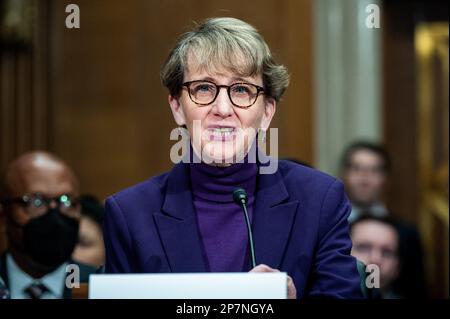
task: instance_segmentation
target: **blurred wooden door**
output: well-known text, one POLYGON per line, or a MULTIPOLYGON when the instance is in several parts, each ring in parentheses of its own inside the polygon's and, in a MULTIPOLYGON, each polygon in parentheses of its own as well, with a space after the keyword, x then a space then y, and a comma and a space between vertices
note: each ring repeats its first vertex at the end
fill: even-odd
POLYGON ((417 87, 418 113, 419 117, 418 126, 418 148, 420 189, 420 213, 419 220, 425 246, 426 265, 426 273, 434 297, 449 298, 449 173, 449 53, 449 27, 448 23, 423 23, 418 25, 416 29, 415 40, 417 63, 417 87))

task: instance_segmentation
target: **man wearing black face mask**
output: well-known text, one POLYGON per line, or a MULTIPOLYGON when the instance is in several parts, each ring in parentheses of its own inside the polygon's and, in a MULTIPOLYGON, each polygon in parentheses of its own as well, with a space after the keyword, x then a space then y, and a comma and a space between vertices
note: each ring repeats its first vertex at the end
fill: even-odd
POLYGON ((64 162, 51 154, 43 152, 30 152, 21 156, 10 164, 6 172, 2 190, 0 212, 6 223, 6 232, 8 240, 8 250, 0 259, 0 276, 9 288, 10 298, 15 299, 29 298, 34 299, 49 299, 70 298, 70 290, 66 283, 66 278, 69 274, 66 267, 70 264, 75 264, 75 268, 79 270, 80 282, 86 282, 89 274, 96 270, 87 266, 73 263, 70 258, 78 239, 78 231, 80 216, 79 206, 77 202, 78 184, 72 171, 64 162))

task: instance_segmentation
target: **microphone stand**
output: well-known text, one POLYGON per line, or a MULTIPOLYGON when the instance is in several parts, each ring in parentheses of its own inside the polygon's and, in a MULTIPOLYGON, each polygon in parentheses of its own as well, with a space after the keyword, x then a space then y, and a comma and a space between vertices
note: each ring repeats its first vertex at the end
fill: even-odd
POLYGON ((248 233, 249 245, 249 246, 252 268, 256 267, 255 250, 254 252, 253 236, 252 232, 249 218, 246 205, 247 203, 247 194, 245 190, 241 188, 237 188, 233 193, 233 198, 234 200, 243 210, 248 233))

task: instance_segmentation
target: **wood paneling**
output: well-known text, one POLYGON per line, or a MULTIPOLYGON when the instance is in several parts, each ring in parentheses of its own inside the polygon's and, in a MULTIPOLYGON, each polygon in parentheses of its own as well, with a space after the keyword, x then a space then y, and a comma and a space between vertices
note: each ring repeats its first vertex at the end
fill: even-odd
MULTIPOLYGON (((48 1, 22 1, 26 6, 30 6, 30 10, 19 10, 15 12, 22 21, 20 25, 22 29, 28 36, 20 40, 13 36, 7 38, 3 32, 0 41, 0 176, 2 177, 6 164, 22 153, 32 149, 49 149, 48 137, 49 133, 48 123, 51 116, 49 112, 47 99, 48 87, 47 75, 48 71, 48 1), (31 26, 29 31, 25 26, 31 26), (40 6, 34 6, 37 2, 40 6)), ((4 229, 0 218, 0 252, 5 248, 6 244, 4 240, 4 229)), ((5 10, 9 8, 6 4, 12 4, 11 0, 2 3, 1 9, 5 10)), ((11 7, 20 8, 20 1, 16 5, 11 7)))
POLYGON ((418 191, 416 146, 417 136, 417 113, 415 109, 415 95, 410 93, 415 92, 415 71, 414 66, 415 62, 413 34, 412 6, 399 3, 397 5, 386 3, 384 7, 383 36, 383 47, 384 79, 383 83, 384 101, 384 119, 383 124, 384 140, 390 154, 393 165, 387 199, 389 208, 397 215, 411 222, 416 222, 418 207, 418 191), (400 19, 405 23, 399 24, 400 19))

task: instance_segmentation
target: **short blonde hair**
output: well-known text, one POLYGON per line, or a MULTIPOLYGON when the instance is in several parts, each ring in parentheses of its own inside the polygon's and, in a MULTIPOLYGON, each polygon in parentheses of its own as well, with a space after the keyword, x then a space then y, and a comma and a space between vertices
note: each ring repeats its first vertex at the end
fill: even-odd
POLYGON ((188 68, 188 58, 194 59, 199 69, 214 72, 224 68, 242 76, 253 76, 261 74, 266 96, 271 97, 279 101, 289 83, 289 75, 285 66, 275 63, 268 46, 262 37, 254 27, 247 23, 235 18, 224 17, 207 19, 190 31, 181 36, 174 47, 170 52, 168 57, 161 70, 161 81, 168 89, 172 96, 178 96, 182 88, 184 73, 188 68))

